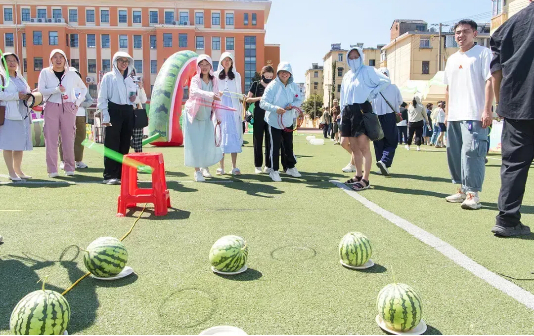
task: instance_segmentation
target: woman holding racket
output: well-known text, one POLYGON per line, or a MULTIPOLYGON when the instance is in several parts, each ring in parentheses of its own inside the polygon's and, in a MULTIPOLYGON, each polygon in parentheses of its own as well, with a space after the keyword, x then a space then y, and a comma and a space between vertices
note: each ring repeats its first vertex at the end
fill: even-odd
POLYGON ((280 151, 282 148, 282 156, 281 160, 284 171, 289 175, 295 177, 300 177, 301 175, 295 167, 297 162, 293 152, 293 132, 294 124, 298 115, 297 109, 302 104, 303 98, 300 94, 300 89, 294 82, 291 65, 287 62, 281 62, 278 66, 276 79, 267 86, 260 102, 260 107, 265 110, 265 120, 268 125, 271 146, 270 147, 268 167, 271 167, 270 176, 274 182, 280 182, 279 169, 279 161, 280 151))
POLYGON ((184 140, 184 161, 186 166, 195 168, 194 181, 201 182, 205 181, 205 177, 211 177, 208 167, 214 165, 222 159, 223 155, 222 151, 216 142, 215 127, 220 124, 220 120, 217 116, 214 102, 221 100, 220 94, 218 90, 218 82, 214 75, 211 58, 207 55, 203 54, 197 58, 197 74, 191 79, 189 99, 185 105, 184 140))

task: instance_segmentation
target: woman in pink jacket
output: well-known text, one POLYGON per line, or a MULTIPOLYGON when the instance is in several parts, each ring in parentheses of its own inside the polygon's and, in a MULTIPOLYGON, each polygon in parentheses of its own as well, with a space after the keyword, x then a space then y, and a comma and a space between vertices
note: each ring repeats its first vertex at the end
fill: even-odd
POLYGON ((185 165, 191 167, 195 168, 194 180, 198 182, 203 182, 205 177, 211 177, 208 168, 221 160, 223 156, 222 150, 216 145, 215 125, 219 123, 213 103, 221 100, 217 80, 214 76, 212 61, 208 55, 200 55, 197 60, 197 73, 191 80, 189 98, 185 106, 184 131, 184 147, 185 165))

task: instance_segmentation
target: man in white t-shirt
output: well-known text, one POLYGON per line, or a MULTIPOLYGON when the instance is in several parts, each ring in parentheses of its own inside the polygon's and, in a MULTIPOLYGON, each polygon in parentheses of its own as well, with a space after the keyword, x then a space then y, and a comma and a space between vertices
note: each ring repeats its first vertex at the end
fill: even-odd
POLYGON ((492 55, 489 49, 475 44, 475 39, 478 35, 476 22, 470 20, 461 20, 454 28, 456 41, 461 49, 449 58, 446 65, 444 82, 448 85, 446 97, 446 116, 448 145, 447 150, 448 162, 453 184, 462 184, 456 194, 446 197, 447 202, 462 203, 462 208, 474 210, 479 209, 481 205, 478 194, 482 189, 485 172, 485 159, 488 145, 488 127, 492 122, 492 113, 491 109, 494 96, 491 78, 490 65, 492 55))

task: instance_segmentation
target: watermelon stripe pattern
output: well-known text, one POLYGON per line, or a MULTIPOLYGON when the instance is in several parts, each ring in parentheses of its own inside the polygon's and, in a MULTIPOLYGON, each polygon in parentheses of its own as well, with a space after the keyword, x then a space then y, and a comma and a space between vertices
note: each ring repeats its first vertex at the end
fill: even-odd
POLYGON ((219 271, 224 272, 236 272, 246 265, 248 254, 248 246, 243 238, 231 235, 220 238, 215 243, 210 250, 209 259, 212 266, 219 271))
POLYGON ((365 264, 371 258, 372 254, 372 248, 369 239, 364 235, 358 232, 350 232, 343 237, 339 245, 339 252, 340 258, 344 264, 355 267, 359 267, 365 264))
POLYGON ((30 293, 21 299, 13 311, 10 320, 10 328, 12 333, 16 335, 62 335, 67 328, 71 314, 69 305, 66 299, 58 292, 47 290, 40 290, 30 293))
POLYGON ((101 237, 91 243, 87 248, 84 254, 84 263, 88 271, 98 277, 108 278, 109 277, 113 277, 117 275, 123 270, 126 265, 128 257, 127 251, 123 243, 117 239, 112 237, 101 237))
POLYGON ((379 294, 377 300, 377 309, 380 316, 389 328, 401 332, 407 332, 415 328, 420 323, 422 316, 422 306, 420 297, 410 286, 403 284, 390 284, 382 289, 379 294))

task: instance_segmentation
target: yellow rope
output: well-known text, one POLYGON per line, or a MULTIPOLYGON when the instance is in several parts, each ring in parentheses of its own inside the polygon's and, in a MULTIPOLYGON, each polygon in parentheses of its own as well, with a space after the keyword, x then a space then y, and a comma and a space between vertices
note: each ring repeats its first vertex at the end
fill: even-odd
MULTIPOLYGON (((145 211, 148 203, 145 203, 143 209, 139 215, 134 222, 130 229, 120 240, 121 241, 128 237, 133 230, 137 223, 141 218, 145 211)), ((66 294, 76 286, 80 282, 91 274, 92 273, 88 272, 85 274, 75 282, 68 288, 62 293, 62 297, 66 294)))

